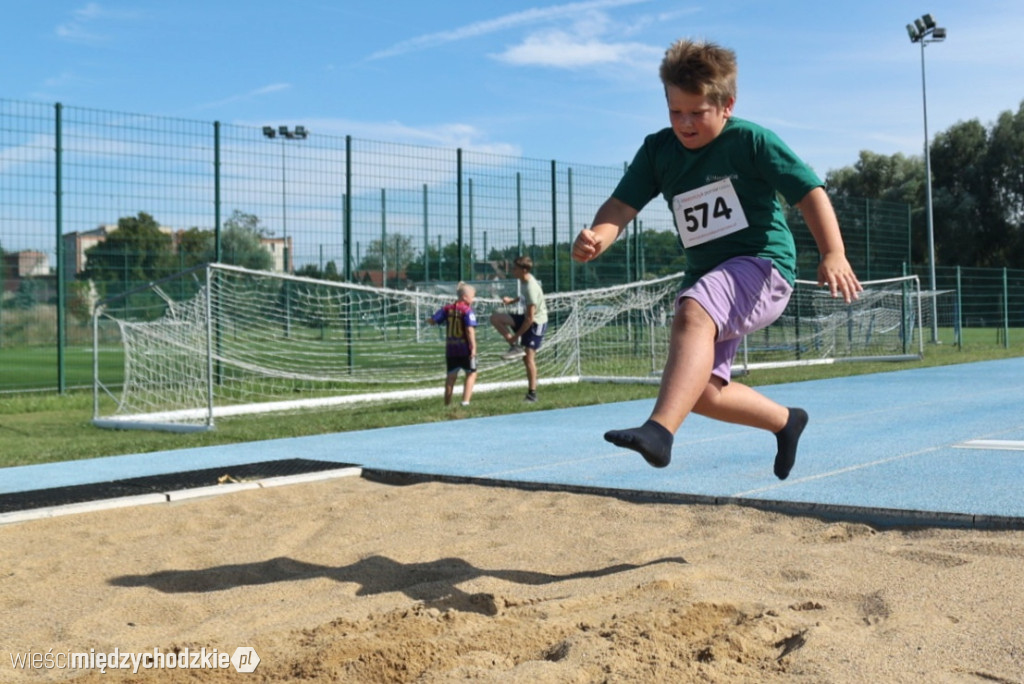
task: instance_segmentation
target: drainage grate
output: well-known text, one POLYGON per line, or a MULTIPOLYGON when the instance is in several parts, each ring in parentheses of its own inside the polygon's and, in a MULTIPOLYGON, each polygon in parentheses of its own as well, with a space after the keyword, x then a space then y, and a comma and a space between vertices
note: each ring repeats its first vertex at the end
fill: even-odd
POLYGON ((357 467, 353 464, 302 459, 286 459, 220 467, 126 479, 109 482, 67 486, 4 494, 0 494, 0 514, 18 511, 148 494, 183 490, 215 485, 228 481, 244 481, 303 474, 344 468, 357 467))

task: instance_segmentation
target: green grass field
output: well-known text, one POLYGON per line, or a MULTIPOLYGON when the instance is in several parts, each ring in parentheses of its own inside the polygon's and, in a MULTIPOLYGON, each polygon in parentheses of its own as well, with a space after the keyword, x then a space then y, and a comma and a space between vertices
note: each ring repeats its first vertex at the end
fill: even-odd
MULTIPOLYGON (((38 392, 0 395, 0 467, 34 464, 116 455, 383 427, 653 398, 658 391, 654 385, 580 384, 543 387, 539 404, 524 404, 520 390, 476 394, 472 406, 445 408, 438 399, 401 401, 281 415, 266 415, 221 419, 214 431, 184 435, 158 432, 101 430, 91 425, 92 395, 90 391, 70 391, 63 395, 38 392)), ((991 339, 959 349, 950 344, 928 345, 923 360, 908 362, 852 363, 757 371, 742 379, 748 385, 764 385, 1024 356, 1024 335, 1011 335, 1011 340, 1020 339, 1008 349, 995 345, 991 339)))
MULTIPOLYGON (((0 353, 0 391, 15 391, 32 390, 58 387, 58 364, 56 347, 28 347, 4 348, 0 353)), ((93 354, 91 348, 75 346, 66 348, 64 354, 64 364, 65 382, 67 387, 91 387, 93 374, 93 354)), ((104 372, 120 374, 123 358, 121 352, 114 354, 106 354, 104 372)))

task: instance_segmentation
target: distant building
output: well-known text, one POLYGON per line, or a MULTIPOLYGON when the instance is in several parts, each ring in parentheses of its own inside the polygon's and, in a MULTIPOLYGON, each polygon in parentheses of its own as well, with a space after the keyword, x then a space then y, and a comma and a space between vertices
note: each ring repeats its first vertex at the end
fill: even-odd
POLYGON ((409 281, 404 270, 401 271, 389 270, 386 273, 379 269, 368 269, 356 271, 354 274, 354 282, 375 287, 387 287, 391 289, 404 289, 408 287, 409 281))
MULTIPOLYGON (((95 246, 104 242, 110 234, 119 229, 117 224, 106 224, 92 230, 71 232, 63 234, 64 246, 64 265, 66 277, 73 278, 84 271, 87 265, 86 251, 95 246)), ((272 256, 272 271, 285 272, 285 254, 287 246, 287 272, 292 273, 294 261, 291 237, 285 238, 261 237, 260 242, 272 256)), ((160 226, 159 230, 172 238, 172 249, 178 250, 184 230, 160 226)))
POLYGON ((86 251, 91 248, 105 241, 109 234, 117 230, 119 226, 115 225, 102 225, 95 229, 87 231, 65 233, 63 237, 64 243, 64 269, 65 277, 71 278, 84 271, 86 267, 86 251))
POLYGON ((21 280, 27 278, 42 278, 50 275, 49 256, 45 253, 37 251, 26 250, 15 252, 5 252, 3 256, 3 265, 2 274, 3 292, 16 292, 21 280))
POLYGON ((278 272, 294 273, 294 251, 292 247, 292 239, 290 236, 286 238, 266 237, 261 237, 260 242, 271 254, 273 258, 272 267, 271 271, 278 272), (285 262, 285 253, 287 250, 287 269, 285 262))

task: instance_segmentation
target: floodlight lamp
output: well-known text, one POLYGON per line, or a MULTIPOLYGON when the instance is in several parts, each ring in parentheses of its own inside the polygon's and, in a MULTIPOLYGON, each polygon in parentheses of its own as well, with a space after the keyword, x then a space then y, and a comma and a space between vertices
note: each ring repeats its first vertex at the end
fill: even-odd
POLYGON ((290 134, 287 126, 283 126, 279 126, 278 131, 279 134, 286 137, 290 137, 290 134))
POLYGON ((909 37, 912 42, 917 42, 920 37, 913 24, 907 24, 906 27, 909 37))
POLYGON ((923 15, 922 19, 927 29, 932 29, 936 27, 936 23, 931 13, 923 15))
POLYGON ((933 29, 932 35, 932 39, 936 41, 940 41, 946 39, 946 28, 937 27, 933 29))
POLYGON ((273 127, 269 126, 263 126, 262 131, 264 135, 269 138, 275 138, 276 133, 273 127))
POLYGON ((923 35, 926 31, 926 27, 922 19, 914 19, 914 24, 916 28, 919 35, 923 35))
POLYGON ((305 127, 300 125, 295 127, 295 135, 299 138, 304 139, 308 136, 308 132, 305 127))

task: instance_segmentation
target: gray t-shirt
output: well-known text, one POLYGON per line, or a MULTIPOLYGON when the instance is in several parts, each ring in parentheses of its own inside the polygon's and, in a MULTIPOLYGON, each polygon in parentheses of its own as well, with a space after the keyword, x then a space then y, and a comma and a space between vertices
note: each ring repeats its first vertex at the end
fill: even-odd
POLYGON ((539 324, 546 324, 548 321, 548 314, 543 291, 540 284, 535 277, 529 274, 525 283, 525 306, 535 305, 534 319, 534 323, 539 324))

